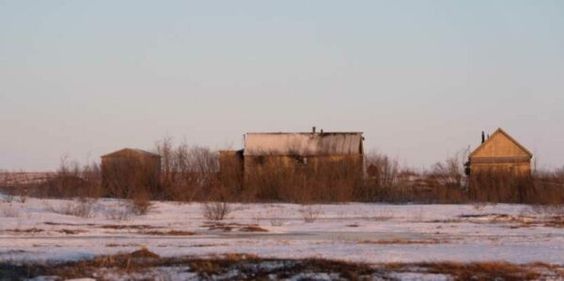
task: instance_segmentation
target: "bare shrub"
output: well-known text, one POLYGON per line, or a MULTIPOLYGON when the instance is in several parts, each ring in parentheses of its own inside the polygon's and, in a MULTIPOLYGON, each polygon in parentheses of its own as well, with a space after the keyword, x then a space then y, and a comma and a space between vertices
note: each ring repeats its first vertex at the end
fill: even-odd
POLYGON ((220 221, 226 218, 226 217, 232 210, 232 208, 229 203, 220 201, 215 201, 213 202, 207 202, 203 204, 202 208, 202 212, 205 219, 210 220, 216 221, 220 221))
POLYGON ((121 204, 117 206, 113 206, 112 208, 106 209, 104 214, 106 218, 107 219, 121 221, 126 221, 130 220, 131 217, 133 212, 130 204, 121 204))
POLYGON ((434 165, 431 170, 431 174, 435 180, 438 186, 447 187, 461 188, 463 183, 464 175, 464 165, 465 153, 460 152, 451 157, 447 158, 444 162, 439 162, 434 165))
POLYGON ((391 187, 395 185, 398 180, 398 176, 400 172, 399 165, 397 161, 392 159, 385 155, 375 152, 370 152, 365 157, 365 161, 367 169, 366 173, 368 177, 374 180, 379 187, 391 187))
POLYGON ((393 201, 395 197, 404 197, 398 194, 403 192, 399 183, 400 170, 398 162, 381 153, 371 152, 365 155, 366 174, 362 185, 357 189, 356 194, 357 200, 366 202, 383 201, 393 201))
POLYGON ((149 192, 139 191, 133 197, 130 202, 130 207, 132 212, 137 215, 146 215, 152 206, 152 202, 150 200, 150 196, 149 192))
POLYGON ((206 193, 219 183, 218 173, 219 169, 218 154, 204 147, 194 146, 190 146, 184 142, 176 146, 171 138, 166 138, 156 143, 156 152, 162 156, 162 176, 161 183, 164 196, 169 199, 181 201, 190 201, 205 198, 210 195, 206 193))
POLYGON ((286 220, 282 218, 278 217, 275 217, 270 219, 270 222, 272 226, 278 226, 276 227, 283 226, 285 224, 286 220))
POLYGON ((56 172, 49 174, 43 181, 34 184, 28 185, 21 189, 20 196, 34 196, 41 197, 64 198, 80 197, 99 198, 101 195, 101 173, 99 165, 95 163, 82 166, 76 161, 72 161, 67 157, 62 157, 59 167, 56 172))
POLYGON ((5 217, 18 217, 20 216, 20 212, 18 208, 15 207, 10 203, 6 204, 1 204, 0 207, 0 213, 5 217))
POLYGON ((17 201, 18 202, 24 204, 27 200, 27 195, 25 194, 21 194, 23 195, 20 195, 16 197, 15 197, 17 201))
POLYGON ((80 199, 76 200, 70 201, 63 205, 57 206, 52 206, 48 205, 47 208, 49 211, 60 214, 68 215, 85 218, 90 218, 95 215, 94 210, 94 206, 96 202, 95 200, 87 199, 80 199))
POLYGON ((544 205, 536 204, 538 205, 534 205, 530 206, 531 211, 534 213, 549 217, 551 216, 564 218, 564 204, 556 204, 544 205))
POLYGON ((0 194, 2 195, 1 197, 4 202, 10 203, 14 201, 14 196, 10 194, 0 194))
POLYGON ((300 214, 301 214, 304 221, 304 222, 308 223, 312 223, 316 221, 322 213, 322 209, 318 206, 310 205, 303 205, 299 210, 300 214))
POLYGON ((477 211, 481 211, 480 212, 484 210, 488 205, 491 205, 487 202, 481 202, 480 201, 472 203, 472 207, 477 211))

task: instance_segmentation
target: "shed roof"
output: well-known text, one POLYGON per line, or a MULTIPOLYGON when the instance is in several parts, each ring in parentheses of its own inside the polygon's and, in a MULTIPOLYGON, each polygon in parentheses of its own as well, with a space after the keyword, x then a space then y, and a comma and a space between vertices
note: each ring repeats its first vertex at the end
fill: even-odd
POLYGON ((313 133, 287 133, 280 132, 276 133, 246 133, 245 140, 244 155, 256 156, 263 155, 275 155, 279 156, 296 155, 304 156, 325 155, 359 155, 363 154, 363 141, 362 132, 335 132, 313 133))
POLYGON ((160 158, 161 156, 157 154, 146 151, 140 149, 128 148, 123 148, 125 149, 118 150, 101 156, 101 158, 114 157, 126 157, 132 155, 136 155, 146 157, 160 158))

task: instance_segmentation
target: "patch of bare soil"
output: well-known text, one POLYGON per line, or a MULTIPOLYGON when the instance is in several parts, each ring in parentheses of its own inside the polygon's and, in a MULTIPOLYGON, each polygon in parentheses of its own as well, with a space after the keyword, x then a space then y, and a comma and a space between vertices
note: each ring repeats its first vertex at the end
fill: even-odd
POLYGON ((121 244, 114 243, 110 243, 105 245, 107 247, 140 247, 140 245, 138 244, 133 243, 121 244))
POLYGON ((112 224, 110 225, 101 225, 100 228, 107 229, 115 229, 120 230, 124 229, 129 230, 136 230, 153 229, 160 228, 156 226, 146 225, 120 225, 112 224))
POLYGON ((87 232, 86 230, 74 229, 61 229, 56 231, 58 232, 69 235, 73 235, 82 233, 86 233, 87 232))
POLYGON ((433 244, 446 243, 446 241, 444 241, 437 239, 417 239, 413 240, 409 239, 391 239, 387 240, 365 240, 359 241, 356 243, 361 244, 380 244, 384 245, 391 244, 433 244))
POLYGON ((493 213, 491 214, 476 214, 460 215, 459 218, 464 219, 470 222, 479 223, 507 223, 512 224, 507 227, 514 229, 515 228, 538 227, 540 226, 558 228, 564 228, 564 216, 560 215, 548 216, 545 217, 541 216, 537 217, 531 216, 519 215, 497 214, 493 213))
POLYGON ((209 230, 217 230, 225 232, 235 231, 246 232, 268 232, 268 230, 263 228, 256 224, 249 224, 229 223, 213 222, 209 222, 202 225, 202 227, 204 227, 208 229, 209 230))
POLYGON ((149 235, 153 235, 172 236, 189 236, 197 234, 194 232, 177 230, 161 231, 156 230, 152 230, 150 231, 143 231, 137 232, 140 234, 149 235))
MULTIPOLYGON (((199 280, 278 280, 283 279, 306 280, 396 280, 398 274, 404 273, 433 274, 442 274, 446 277, 453 280, 502 280, 506 281, 523 280, 560 280, 563 273, 563 267, 538 263, 525 265, 518 265, 501 262, 473 263, 452 263, 382 264, 376 265, 319 259, 262 259, 253 255, 233 253, 205 258, 191 257, 163 258, 145 248, 130 253, 99 257, 91 260, 46 265, 40 264, 14 265, 0 262, 0 276, 5 273, 12 279, 16 280, 41 276, 56 276, 62 279, 90 277, 99 280, 111 280, 111 276, 126 276, 125 280, 149 280, 160 279, 164 276, 147 275, 153 270, 171 268, 180 269, 184 273, 193 273, 199 280)), ((167 279, 174 279, 170 275, 167 279)))
POLYGON ((145 248, 141 248, 141 249, 135 251, 127 255, 129 258, 148 258, 157 259, 161 257, 145 248))
POLYGON ((37 233, 45 231, 42 229, 37 228, 33 227, 35 228, 23 229, 10 229, 4 230, 5 232, 14 233, 37 233))
MULTIPOLYGON (((449 275, 455 280, 499 280, 510 281, 533 280, 545 280, 555 278, 560 278, 564 277, 563 272, 561 267, 539 263, 524 265, 519 265, 503 262, 488 262, 466 263, 444 262, 440 263, 422 263, 414 265, 417 268, 422 268, 425 273, 437 273, 449 275)), ((413 266, 411 266, 409 270, 413 270, 413 266)))
POLYGON ((471 220, 469 221, 474 222, 485 222, 489 223, 510 222, 529 222, 535 220, 535 217, 530 216, 518 215, 499 214, 493 213, 488 214, 464 214, 459 216, 459 218, 471 220))
POLYGON ((47 225, 60 226, 95 226, 97 225, 92 223, 80 224, 66 223, 62 223, 46 221, 46 222, 43 223, 47 225))
POLYGON ((246 232, 268 232, 268 230, 258 226, 259 225, 249 225, 244 227, 243 227, 239 229, 239 231, 246 232))

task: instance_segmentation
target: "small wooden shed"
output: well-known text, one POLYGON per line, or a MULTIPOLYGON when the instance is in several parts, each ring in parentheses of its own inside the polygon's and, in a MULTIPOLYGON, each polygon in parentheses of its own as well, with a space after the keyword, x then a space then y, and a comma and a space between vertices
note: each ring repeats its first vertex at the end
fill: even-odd
POLYGON ((138 149, 125 148, 120 150, 101 156, 102 185, 109 196, 122 197, 127 197, 131 195, 136 191, 158 192, 161 169, 161 156, 153 153, 138 149))
POLYGON ((484 172, 505 173, 509 173, 515 175, 528 175, 531 171, 531 161, 533 154, 502 129, 498 128, 487 140, 482 133, 482 144, 475 149, 469 156, 469 160, 467 164, 468 174, 476 174, 484 172))

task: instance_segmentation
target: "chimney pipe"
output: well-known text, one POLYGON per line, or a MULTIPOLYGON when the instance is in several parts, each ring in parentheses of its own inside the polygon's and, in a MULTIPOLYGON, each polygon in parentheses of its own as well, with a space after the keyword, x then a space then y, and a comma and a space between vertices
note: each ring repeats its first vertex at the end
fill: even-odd
POLYGON ((482 136, 482 141, 480 142, 484 143, 485 141, 485 133, 486 132, 482 131, 482 135, 481 138, 482 136))
POLYGON ((312 133, 315 134, 316 132, 316 128, 314 125, 312 128, 312 133))

